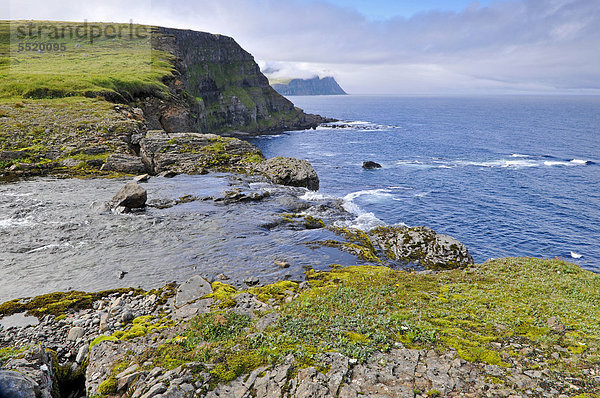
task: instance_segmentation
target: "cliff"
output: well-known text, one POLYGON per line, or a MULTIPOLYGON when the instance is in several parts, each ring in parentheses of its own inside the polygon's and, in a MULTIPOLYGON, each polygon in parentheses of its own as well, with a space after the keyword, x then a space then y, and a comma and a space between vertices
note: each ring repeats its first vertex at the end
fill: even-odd
MULTIPOLYGON (((0 175, 95 175, 144 169, 136 160, 128 160, 134 167, 102 168, 111 154, 140 157, 140 145, 148 131, 162 131, 166 133, 212 133, 220 135, 249 135, 312 128, 327 120, 319 116, 305 113, 271 88, 252 56, 229 37, 200 32, 139 25, 28 21, 0 21, 0 175), (86 34, 76 35, 69 34, 79 28, 86 34), (105 34, 91 37, 94 28, 105 34)), ((223 168, 226 164, 208 159, 210 168, 223 168)), ((152 164, 146 164, 146 170, 153 172, 152 164)))
POLYGON ((339 85, 333 77, 325 77, 323 78, 316 77, 309 79, 293 79, 287 83, 275 83, 271 85, 276 91, 282 95, 287 95, 291 96, 298 95, 345 95, 347 94, 339 85))
POLYGON ((312 128, 324 120, 316 115, 307 115, 270 87, 268 80, 261 72, 252 55, 245 51, 230 37, 186 30, 158 28, 153 33, 153 48, 175 55, 174 65, 178 73, 168 83, 171 91, 179 100, 173 105, 165 107, 156 106, 156 100, 144 103, 148 114, 153 114, 155 109, 159 110, 160 117, 152 119, 152 128, 162 128, 168 132, 181 132, 193 129, 200 132, 226 132, 236 130, 252 133, 312 128))

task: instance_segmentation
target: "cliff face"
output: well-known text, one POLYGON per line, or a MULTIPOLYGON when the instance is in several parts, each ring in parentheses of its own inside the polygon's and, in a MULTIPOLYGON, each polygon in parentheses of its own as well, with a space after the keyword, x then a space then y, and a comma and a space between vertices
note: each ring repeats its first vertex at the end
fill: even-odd
POLYGON ((147 98, 143 106, 152 128, 163 129, 168 132, 181 132, 194 130, 198 132, 225 133, 235 131, 253 133, 310 128, 324 121, 321 117, 314 115, 307 115, 270 87, 268 80, 261 72, 252 55, 245 51, 230 37, 200 32, 167 28, 158 28, 153 31, 153 48, 164 51, 174 55, 173 63, 176 70, 173 77, 166 82, 171 92, 170 98, 166 101, 158 98, 147 98))
POLYGON ((310 79, 294 79, 286 84, 272 84, 273 88, 279 93, 283 95, 346 95, 346 93, 339 85, 333 77, 325 77, 323 78, 315 77, 310 79))

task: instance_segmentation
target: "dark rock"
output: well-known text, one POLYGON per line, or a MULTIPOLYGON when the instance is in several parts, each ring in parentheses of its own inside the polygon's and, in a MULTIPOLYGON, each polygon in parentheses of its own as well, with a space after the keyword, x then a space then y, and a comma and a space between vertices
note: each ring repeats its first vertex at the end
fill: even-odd
POLYGON ((27 152, 23 151, 0 151, 0 161, 10 161, 18 159, 23 157, 27 155, 27 152))
POLYGON ((378 163, 371 161, 366 161, 364 162, 363 163, 362 168, 367 169, 372 169, 381 168, 382 166, 378 163))
POLYGON ((160 173, 159 172, 158 176, 166 178, 172 178, 178 175, 178 173, 174 171, 164 171, 160 173))
POLYGON ((291 186, 304 187, 315 191, 319 189, 319 178, 311 164, 305 160, 287 157, 275 157, 267 160, 258 165, 257 170, 270 179, 274 183, 291 186))
POLYGON ((290 263, 286 261, 280 260, 276 260, 275 259, 274 264, 281 268, 288 268, 290 267, 290 263))
POLYGON ((130 174, 143 174, 147 172, 146 167, 142 161, 143 160, 139 157, 127 154, 116 153, 110 155, 106 160, 101 170, 106 171, 112 171, 125 173, 130 174))
POLYGON ((150 178, 150 175, 148 174, 142 174, 133 178, 133 180, 139 183, 143 182, 147 182, 150 178))
POLYGON ((0 371, 0 397, 13 398, 36 398, 41 397, 41 395, 38 384, 30 378, 26 377, 15 371, 0 371))
POLYGON ((145 206, 147 198, 147 194, 146 190, 141 187, 137 182, 131 181, 124 186, 113 198, 110 203, 113 208, 123 207, 128 209, 141 208, 145 206))
POLYGON ((81 164, 85 162, 84 161, 79 159, 73 158, 68 158, 61 161, 59 162, 60 166, 71 168, 77 167, 81 164))
POLYGON ((243 281, 246 285, 251 286, 255 286, 259 283, 259 279, 256 277, 254 276, 252 276, 247 278, 243 281))
POLYGON ((416 261, 428 268, 439 268, 446 269, 464 267, 474 264, 473 258, 463 244, 450 236, 438 234, 432 230, 426 227, 381 227, 370 231, 368 235, 373 244, 393 260, 408 261, 416 261))

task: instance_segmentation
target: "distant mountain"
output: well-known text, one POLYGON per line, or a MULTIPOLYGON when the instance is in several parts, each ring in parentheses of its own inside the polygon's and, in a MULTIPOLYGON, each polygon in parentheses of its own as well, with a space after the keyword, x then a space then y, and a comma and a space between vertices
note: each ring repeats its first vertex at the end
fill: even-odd
POLYGON ((339 85, 333 77, 325 77, 323 78, 316 77, 309 79, 292 79, 287 82, 273 82, 271 85, 279 94, 292 96, 295 95, 345 95, 347 94, 339 85))

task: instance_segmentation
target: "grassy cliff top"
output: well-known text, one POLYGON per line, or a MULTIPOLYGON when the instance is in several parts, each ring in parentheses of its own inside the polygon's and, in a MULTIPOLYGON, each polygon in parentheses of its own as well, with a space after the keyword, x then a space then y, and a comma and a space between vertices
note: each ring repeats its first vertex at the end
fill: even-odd
POLYGON ((151 27, 139 25, 96 23, 87 24, 70 22, 20 21, 0 21, 0 98, 57 98, 75 96, 118 98, 131 99, 145 94, 158 95, 169 93, 167 88, 160 80, 172 72, 170 54, 152 49, 151 27))

